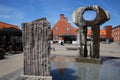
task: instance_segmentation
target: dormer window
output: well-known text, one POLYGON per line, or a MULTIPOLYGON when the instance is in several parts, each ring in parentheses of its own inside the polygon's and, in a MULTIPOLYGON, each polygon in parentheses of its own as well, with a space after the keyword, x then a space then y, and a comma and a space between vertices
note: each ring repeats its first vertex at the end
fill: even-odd
POLYGON ((66 27, 66 31, 69 31, 70 30, 69 27, 66 27))
POLYGON ((55 31, 59 30, 58 29, 58 27, 55 27, 55 31))

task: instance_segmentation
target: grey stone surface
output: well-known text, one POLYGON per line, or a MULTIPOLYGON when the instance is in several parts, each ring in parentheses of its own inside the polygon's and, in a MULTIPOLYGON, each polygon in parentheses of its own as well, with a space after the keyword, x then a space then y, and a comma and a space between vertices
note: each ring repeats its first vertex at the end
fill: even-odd
MULTIPOLYGON (((50 57, 51 65, 51 70, 54 75, 53 76, 53 77, 57 77, 59 78, 53 80, 58 80, 60 78, 61 78, 65 77, 67 79, 71 80, 72 72, 70 76, 69 74, 71 73, 69 72, 68 69, 74 70, 74 68, 79 67, 77 68, 80 70, 80 74, 77 75, 78 78, 82 78, 82 80, 84 76, 81 75, 85 73, 88 77, 85 78, 91 77, 92 79, 90 80, 120 80, 120 75, 119 77, 120 71, 120 47, 117 43, 113 43, 107 44, 100 43, 100 51, 102 59, 104 62, 101 64, 98 65, 102 65, 99 68, 99 79, 93 78, 97 75, 96 73, 92 74, 91 73, 91 71, 96 71, 95 70, 94 68, 98 68, 99 67, 94 66, 99 64, 82 63, 76 62, 75 61, 75 57, 79 56, 78 55, 78 50, 67 50, 66 47, 78 47, 77 45, 67 44, 66 44, 63 46, 55 44, 52 44, 51 47, 55 47, 56 50, 55 51, 51 50, 51 59, 50 57), (56 68, 61 68, 59 69, 65 68, 63 75, 59 76, 55 76, 58 71, 56 68), (86 67, 87 67, 85 70, 86 72, 81 73, 81 71, 86 67), (92 66, 93 67, 92 70, 89 67, 90 66, 92 66), (80 69, 79 68, 80 67, 82 67, 82 69, 80 69), (110 57, 112 58, 110 60, 109 56, 110 57), (88 65, 83 65, 83 64, 87 64, 88 65), (55 66, 58 65, 57 67, 55 66), (108 58, 106 58, 107 56, 108 58), (68 72, 67 74, 67 70, 68 72), (89 73, 90 75, 88 75, 89 73), (54 60, 56 61, 53 61, 54 60), (55 64, 57 65, 54 65, 55 64), (55 71, 57 72, 54 72, 55 71), (65 76, 66 74, 66 77, 65 76)), ((23 75, 23 70, 19 67, 23 67, 23 62, 22 60, 23 54, 16 54, 18 55, 13 55, 7 56, 7 59, 0 60, 0 80, 13 80, 12 78, 14 78, 15 73, 16 74, 16 79, 13 79, 15 80, 20 80, 20 76, 23 75), (7 75, 6 73, 7 71, 7 75), (9 78, 8 76, 9 74, 9 78), (17 75, 16 73, 17 72, 17 75), (5 77, 2 77, 3 76, 5 77)), ((75 69, 75 73, 76 73, 79 71, 77 70, 75 69)))
POLYGON ((23 73, 23 68, 19 68, 21 69, 18 69, 15 71, 5 75, 1 77, 0 76, 0 80, 20 80, 20 78, 23 73))
POLYGON ((28 23, 23 23, 22 26, 23 30, 22 31, 23 46, 24 58, 24 75, 29 75, 33 76, 31 75, 38 76, 50 76, 50 66, 49 62, 50 46, 50 24, 47 20, 46 18, 41 18, 39 19, 38 19, 28 23))
POLYGON ((17 70, 23 67, 23 53, 21 54, 16 54, 6 55, 5 58, 6 59, 0 60, 0 77, 1 77, 8 74, 12 73, 17 70))
POLYGON ((73 21, 79 28, 79 32, 78 30, 79 34, 80 46, 79 51, 80 57, 85 57, 89 56, 86 54, 88 53, 87 46, 87 27, 91 27, 92 32, 91 35, 91 39, 90 52, 91 58, 99 58, 100 56, 100 52, 99 54, 100 50, 100 43, 99 45, 100 37, 100 33, 99 35, 100 31, 100 27, 99 26, 104 23, 110 19, 109 13, 108 12, 103 10, 103 9, 96 5, 91 6, 81 7, 74 11, 73 16, 72 14, 73 20, 73 21), (90 10, 96 11, 97 14, 95 19, 94 20, 90 20, 90 21, 84 19, 83 16, 83 15, 85 11, 89 11, 90 10))

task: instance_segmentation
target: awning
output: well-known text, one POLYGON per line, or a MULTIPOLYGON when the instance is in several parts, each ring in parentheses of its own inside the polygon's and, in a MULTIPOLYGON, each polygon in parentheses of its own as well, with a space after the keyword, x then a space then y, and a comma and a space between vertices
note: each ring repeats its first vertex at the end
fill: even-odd
POLYGON ((12 28, 4 28, 0 29, 0 34, 5 35, 22 35, 22 31, 20 29, 12 28))
POLYGON ((63 34, 62 37, 76 37, 76 35, 70 34, 63 34))

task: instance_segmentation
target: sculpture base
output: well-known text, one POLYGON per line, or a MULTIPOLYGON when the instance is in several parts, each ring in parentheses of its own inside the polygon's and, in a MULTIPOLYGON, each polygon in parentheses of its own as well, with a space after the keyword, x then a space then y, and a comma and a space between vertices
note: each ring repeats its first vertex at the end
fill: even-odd
POLYGON ((101 64, 101 60, 94 58, 83 58, 79 57, 75 59, 77 60, 75 61, 79 62, 88 63, 101 64))
POLYGON ((52 77, 50 76, 40 76, 28 75, 23 75, 21 78, 21 80, 52 80, 52 77))

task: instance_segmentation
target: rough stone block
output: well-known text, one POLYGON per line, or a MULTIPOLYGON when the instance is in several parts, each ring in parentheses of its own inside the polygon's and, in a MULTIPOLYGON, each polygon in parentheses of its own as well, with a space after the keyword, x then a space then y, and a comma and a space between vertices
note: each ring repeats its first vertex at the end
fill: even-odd
POLYGON ((76 58, 76 60, 77 62, 88 63, 101 64, 101 60, 94 58, 81 58, 80 57, 76 58))

